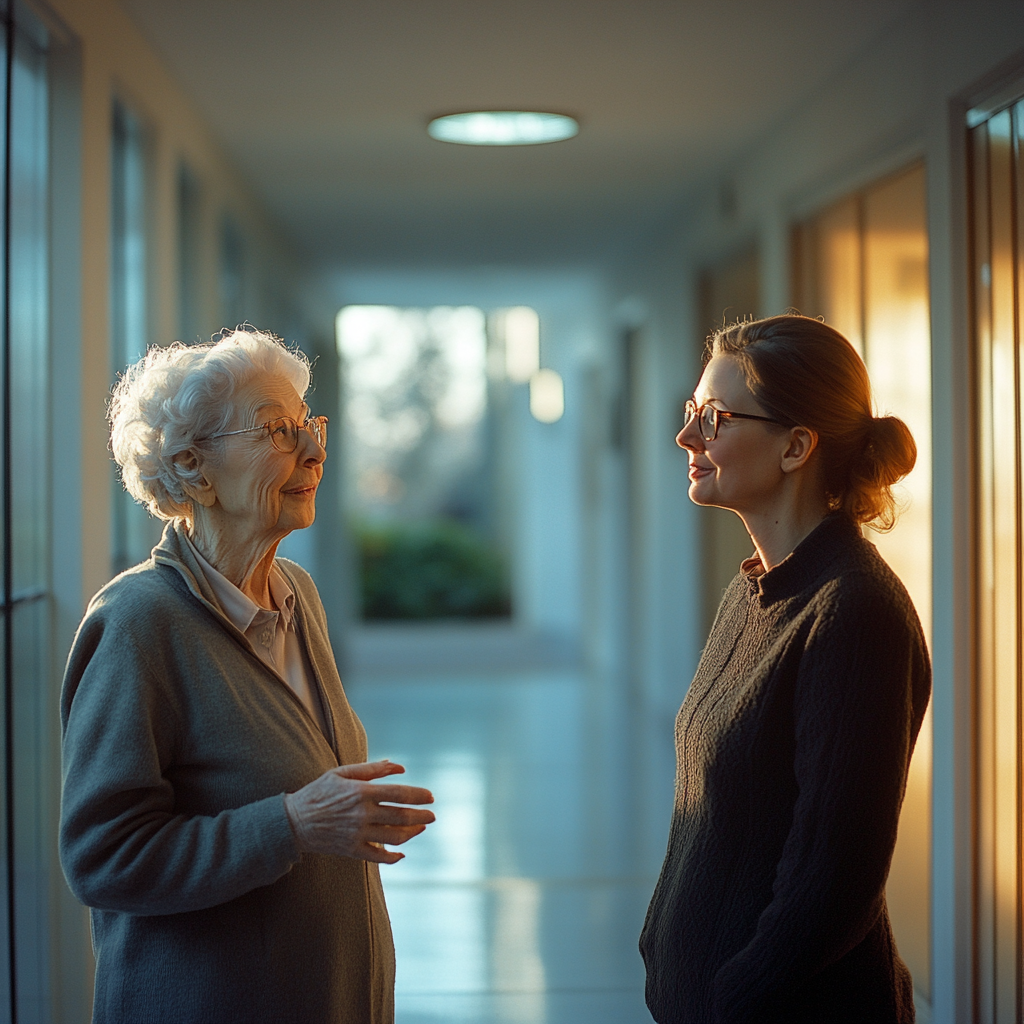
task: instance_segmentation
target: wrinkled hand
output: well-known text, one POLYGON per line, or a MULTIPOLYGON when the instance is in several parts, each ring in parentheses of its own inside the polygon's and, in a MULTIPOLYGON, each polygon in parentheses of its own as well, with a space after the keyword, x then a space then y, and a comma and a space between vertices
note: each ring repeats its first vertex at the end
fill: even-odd
POLYGON ((430 790, 406 785, 374 784, 371 780, 405 772, 404 766, 386 761, 341 766, 327 771, 316 780, 294 793, 285 795, 285 806, 301 851, 352 857, 379 863, 394 863, 404 858, 404 854, 384 849, 382 844, 399 845, 422 832, 436 818, 431 811, 391 805, 433 803, 430 790))

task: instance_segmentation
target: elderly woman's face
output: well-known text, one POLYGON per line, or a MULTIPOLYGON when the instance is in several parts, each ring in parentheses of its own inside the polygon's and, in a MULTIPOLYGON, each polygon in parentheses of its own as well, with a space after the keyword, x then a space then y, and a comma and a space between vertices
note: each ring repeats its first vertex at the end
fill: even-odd
MULTIPOLYGON (((315 519, 315 495, 322 476, 326 452, 307 430, 299 430, 297 449, 290 454, 276 449, 265 431, 238 434, 222 438, 223 454, 203 464, 203 472, 212 487, 221 516, 234 524, 241 535, 268 533, 283 536, 292 531, 310 526, 315 519)), ((279 417, 290 417, 300 424, 306 421, 308 408, 289 381, 282 377, 268 380, 255 385, 239 396, 236 430, 256 426, 279 417)))

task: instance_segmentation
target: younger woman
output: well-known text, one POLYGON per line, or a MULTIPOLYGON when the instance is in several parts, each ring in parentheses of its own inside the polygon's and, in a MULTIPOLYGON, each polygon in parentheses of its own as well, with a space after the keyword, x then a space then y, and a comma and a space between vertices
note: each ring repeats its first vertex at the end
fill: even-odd
POLYGON ((676 725, 677 763, 675 806, 664 864, 639 942, 647 970, 647 1003, 658 1024, 710 1022, 913 1022, 912 980, 894 945, 884 893, 910 758, 928 701, 931 671, 920 623, 905 589, 860 530, 866 522, 889 528, 896 518, 891 486, 913 468, 917 451, 906 424, 894 417, 874 417, 866 368, 848 340, 818 320, 787 314, 719 330, 676 443, 688 452, 691 501, 732 510, 742 518, 756 550, 728 587, 676 725))

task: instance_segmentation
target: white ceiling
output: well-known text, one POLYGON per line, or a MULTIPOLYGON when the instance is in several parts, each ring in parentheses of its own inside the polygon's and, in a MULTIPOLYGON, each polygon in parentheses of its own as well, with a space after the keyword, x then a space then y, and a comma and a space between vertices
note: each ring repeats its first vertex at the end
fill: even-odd
POLYGON ((484 0, 121 0, 280 225, 306 256, 322 264, 425 264, 586 262, 623 254, 679 216, 690 190, 757 138, 831 76, 910 5, 906 0, 518 0, 513 4, 484 0), (431 141, 424 129, 430 116, 460 109, 548 109, 578 115, 583 128, 576 140, 544 146, 490 150, 431 141))

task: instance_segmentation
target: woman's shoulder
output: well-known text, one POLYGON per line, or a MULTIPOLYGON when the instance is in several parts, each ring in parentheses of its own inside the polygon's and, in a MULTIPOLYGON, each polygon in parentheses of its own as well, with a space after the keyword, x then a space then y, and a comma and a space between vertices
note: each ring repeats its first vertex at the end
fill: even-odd
POLYGON ((810 602, 818 618, 829 620, 837 619, 852 628, 858 621, 867 630, 877 629, 883 633, 895 627, 902 633, 910 633, 924 642, 920 618, 904 583, 871 542, 865 538, 858 538, 821 576, 810 602))
POLYGON ((178 573, 156 562, 152 558, 118 574, 96 593, 87 606, 82 625, 99 624, 127 627, 138 624, 144 629, 152 629, 153 623, 158 621, 165 624, 188 612, 190 603, 187 599, 188 590, 178 573))

